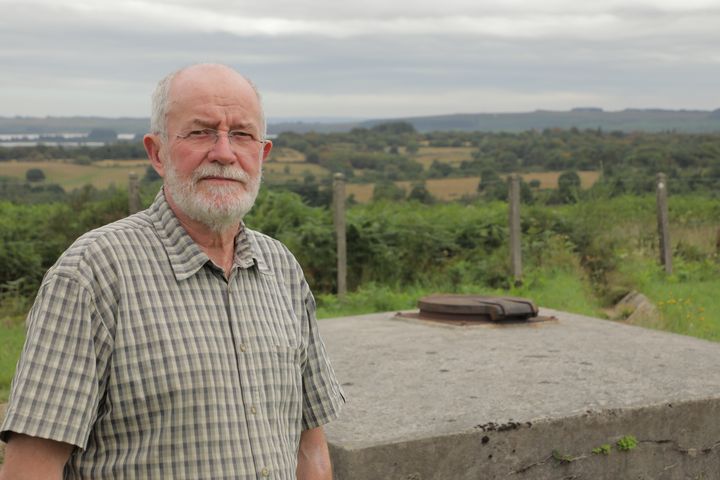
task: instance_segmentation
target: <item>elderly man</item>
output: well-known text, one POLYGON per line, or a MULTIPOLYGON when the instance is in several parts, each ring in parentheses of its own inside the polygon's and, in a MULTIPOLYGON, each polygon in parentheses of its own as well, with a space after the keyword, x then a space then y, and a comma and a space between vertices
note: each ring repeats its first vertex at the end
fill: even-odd
POLYGON ((321 425, 337 417, 344 400, 316 326, 314 301, 297 261, 281 243, 245 227, 241 220, 253 204, 259 188, 262 164, 273 146, 265 137, 264 115, 255 86, 228 66, 194 65, 171 74, 160 82, 153 97, 152 133, 143 140, 154 169, 164 178, 164 187, 148 210, 82 235, 47 273, 28 318, 28 336, 13 384, 9 406, 1 435, 8 443, 2 478, 90 478, 331 479, 328 450, 321 425))

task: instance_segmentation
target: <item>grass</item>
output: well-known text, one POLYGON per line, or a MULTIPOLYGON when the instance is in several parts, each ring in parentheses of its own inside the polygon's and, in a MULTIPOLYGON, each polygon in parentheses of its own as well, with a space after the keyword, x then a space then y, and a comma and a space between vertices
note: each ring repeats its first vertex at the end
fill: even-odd
POLYGON ((660 314, 657 318, 643 321, 639 324, 646 327, 664 330, 714 341, 720 341, 720 299, 717 294, 720 290, 720 263, 710 260, 689 262, 682 259, 674 259, 673 275, 666 275, 656 263, 648 259, 627 258, 620 270, 634 283, 636 289, 649 298, 657 307, 660 314))
POLYGON ((296 162, 305 162, 306 157, 303 153, 292 148, 274 147, 268 160, 270 162, 279 162, 283 163, 296 162))
POLYGON ((318 318, 329 318, 378 312, 415 309, 419 298, 432 293, 455 293, 462 294, 519 296, 529 298, 539 306, 593 316, 601 315, 600 303, 593 295, 588 285, 571 272, 561 271, 546 271, 529 275, 524 285, 506 290, 488 288, 488 286, 464 284, 458 287, 447 285, 400 287, 396 288, 374 284, 368 284, 348 294, 341 300, 331 294, 320 294, 316 297, 318 305, 318 318))
MULTIPOLYGON (((442 201, 452 201, 460 199, 466 196, 472 196, 477 194, 477 188, 481 178, 477 176, 468 176, 468 177, 429 179, 425 181, 426 188, 434 197, 442 201)), ((557 181, 562 172, 542 172, 540 173, 523 173, 522 178, 527 182, 534 180, 540 181, 540 188, 557 189, 557 181)), ((352 194, 358 203, 368 203, 372 198, 374 184, 346 184, 346 192, 348 196, 352 194)), ((587 171, 578 173, 581 179, 582 188, 589 188, 599 179, 599 172, 587 171)), ((409 193, 415 181, 398 181, 394 183, 409 193)))
POLYGON ((478 149, 475 147, 421 147, 416 154, 410 156, 419 163, 421 163, 426 170, 430 167, 433 161, 450 164, 457 167, 464 161, 469 161, 473 159, 472 154, 478 149))
POLYGON ((121 162, 117 161, 108 162, 104 161, 89 165, 82 165, 57 160, 53 161, 27 161, 19 162, 15 161, 3 162, 3 176, 14 177, 24 180, 27 169, 40 168, 46 176, 45 182, 58 184, 68 191, 90 184, 99 189, 107 188, 111 185, 119 186, 128 184, 128 174, 133 172, 142 177, 149 162, 145 161, 141 164, 136 161, 121 162))
MULTIPOLYGON (((119 186, 125 186, 128 182, 128 176, 132 171, 142 178, 145 174, 146 168, 150 165, 148 160, 101 160, 88 165, 81 165, 69 162, 57 160, 47 161, 15 161, 3 162, 3 175, 24 180, 26 173, 29 169, 37 168, 42 170, 46 177, 43 182, 57 184, 69 191, 90 184, 99 189, 103 189, 112 185, 119 186)), ((270 180, 285 181, 292 179, 302 179, 303 175, 308 172, 320 178, 330 175, 329 171, 321 166, 304 162, 295 155, 289 149, 286 155, 277 159, 273 159, 264 165, 265 176, 270 180)))
POLYGON ((320 178, 330 175, 329 171, 320 165, 302 162, 292 162, 284 163, 273 161, 263 164, 263 174, 270 180, 301 180, 306 172, 320 178))
POLYGON ((6 403, 9 395, 10 386, 15 370, 17 362, 23 347, 25 336, 25 326, 23 321, 23 317, 13 317, 0 320, 0 403, 6 403))

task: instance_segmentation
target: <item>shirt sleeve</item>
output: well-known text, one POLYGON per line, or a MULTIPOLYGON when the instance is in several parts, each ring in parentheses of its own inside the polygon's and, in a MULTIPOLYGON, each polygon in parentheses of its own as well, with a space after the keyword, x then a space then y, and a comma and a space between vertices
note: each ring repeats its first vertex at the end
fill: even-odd
POLYGON ((344 394, 332 368, 323 342, 319 333, 315 312, 316 308, 314 299, 308 287, 304 284, 306 290, 304 324, 308 341, 306 362, 303 366, 303 411, 302 426, 303 430, 314 428, 325 424, 338 417, 345 402, 344 394))
POLYGON ((13 381, 6 417, 0 429, 0 439, 7 441, 10 431, 68 443, 84 449, 97 413, 98 405, 103 394, 107 368, 112 348, 111 337, 99 317, 92 293, 75 279, 68 276, 56 274, 44 282, 28 316, 26 340, 13 381))

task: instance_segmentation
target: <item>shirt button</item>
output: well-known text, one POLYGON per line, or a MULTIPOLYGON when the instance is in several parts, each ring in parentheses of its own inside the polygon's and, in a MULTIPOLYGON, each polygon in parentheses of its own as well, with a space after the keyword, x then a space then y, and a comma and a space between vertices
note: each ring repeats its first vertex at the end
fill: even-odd
POLYGON ((243 344, 241 344, 240 347, 241 352, 245 352, 246 350, 246 346, 243 344))
POLYGON ((270 473, 269 470, 270 469, 264 468, 261 471, 261 475, 264 477, 268 477, 270 473))
POLYGON ((252 406, 251 409, 250 408, 252 414, 256 414, 257 412, 257 411, 256 407, 252 406))

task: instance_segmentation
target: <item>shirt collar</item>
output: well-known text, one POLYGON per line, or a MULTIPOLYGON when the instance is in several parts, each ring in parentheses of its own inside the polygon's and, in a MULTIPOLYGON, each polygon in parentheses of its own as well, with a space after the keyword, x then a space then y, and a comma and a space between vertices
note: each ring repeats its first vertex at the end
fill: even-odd
MULTIPOLYGON (((162 188, 147 211, 147 212, 165 249, 175 276, 178 281, 186 279, 192 276, 211 260, 193 240, 179 221, 167 202, 162 188)), ((246 268, 256 265, 261 273, 271 273, 263 257, 249 235, 246 226, 241 222, 239 230, 235 240, 235 254, 233 267, 246 268)))

